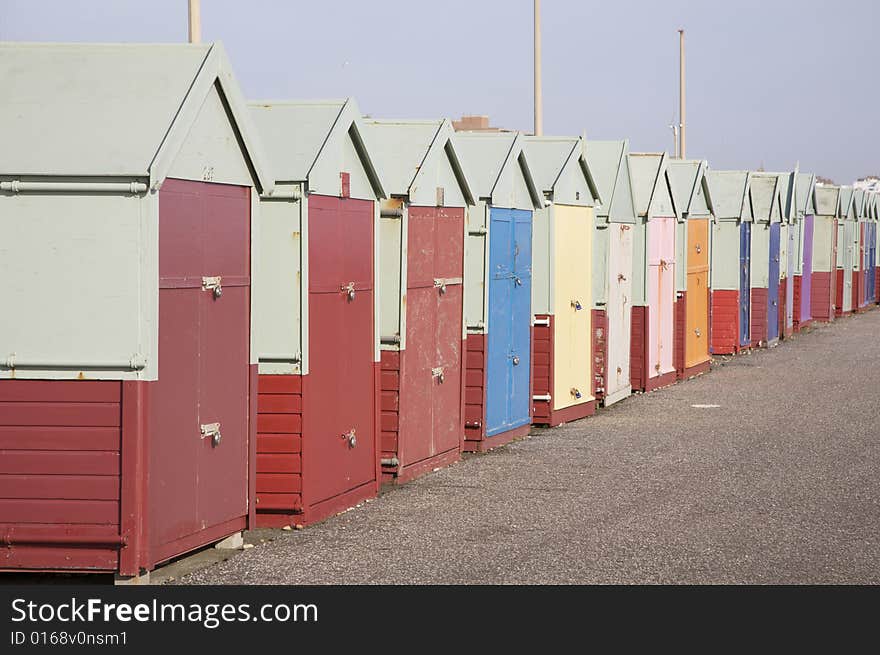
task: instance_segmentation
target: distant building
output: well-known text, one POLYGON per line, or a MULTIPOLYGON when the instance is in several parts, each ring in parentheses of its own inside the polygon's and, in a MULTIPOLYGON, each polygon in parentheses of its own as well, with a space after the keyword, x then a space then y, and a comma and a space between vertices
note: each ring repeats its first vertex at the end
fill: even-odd
POLYGON ((490 120, 488 115, 464 115, 460 119, 452 121, 452 125, 455 131, 472 131, 495 132, 506 131, 501 128, 490 126, 490 120))

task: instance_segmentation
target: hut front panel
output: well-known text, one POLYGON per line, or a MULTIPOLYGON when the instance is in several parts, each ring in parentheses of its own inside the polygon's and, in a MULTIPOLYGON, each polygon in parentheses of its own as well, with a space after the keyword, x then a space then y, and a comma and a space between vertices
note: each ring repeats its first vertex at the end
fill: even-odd
POLYGON ((591 280, 591 260, 592 208, 561 205, 555 205, 554 210, 554 296, 553 303, 555 311, 554 332, 554 356, 553 405, 556 410, 587 402, 593 398, 591 391, 591 340, 590 336, 591 280))
POLYGON ((769 246, 768 259, 767 292, 768 303, 767 314, 767 340, 771 342, 779 339, 780 306, 779 301, 780 295, 781 247, 781 223, 770 223, 769 228, 769 246))
POLYGON ((648 335, 648 378, 658 377, 674 372, 673 352, 674 328, 675 272, 675 232, 676 222, 674 217, 656 217, 648 221, 648 270, 647 287, 649 312, 648 335))
POLYGON ((377 394, 374 366, 374 293, 373 289, 374 243, 374 203, 369 201, 312 195, 309 199, 309 334, 310 372, 303 380, 303 440, 302 444, 303 502, 307 513, 313 506, 374 482, 376 478, 376 454, 375 425, 377 394))
POLYGON ((630 342, 632 327, 633 300, 632 295, 634 225, 616 223, 609 225, 608 232, 609 246, 608 250, 609 264, 608 292, 606 309, 607 327, 606 398, 625 392, 630 388, 630 342))
POLYGON ((250 201, 249 188, 167 179, 160 192, 159 305, 159 380, 150 387, 150 491, 149 510, 152 565, 180 553, 182 541, 192 548, 199 535, 248 515, 250 383, 250 201), (222 293, 218 295, 203 287, 203 276, 221 277, 222 293), (201 426, 218 424, 219 440, 203 434, 201 426))
POLYGON ((493 436, 530 423, 531 394, 530 390, 531 322, 531 211, 492 208, 490 233, 489 324, 487 349, 486 436, 493 436))
POLYGON ((699 219, 688 221, 687 246, 687 284, 686 309, 687 325, 685 335, 685 367, 690 368, 709 360, 709 264, 710 260, 709 237, 709 219, 699 219))

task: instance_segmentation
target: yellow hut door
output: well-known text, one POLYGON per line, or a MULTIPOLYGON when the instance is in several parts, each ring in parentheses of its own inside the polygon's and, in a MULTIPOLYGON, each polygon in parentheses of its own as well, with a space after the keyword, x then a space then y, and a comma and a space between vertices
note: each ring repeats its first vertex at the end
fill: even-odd
POLYGON ((591 289, 593 208, 584 207, 553 205, 554 230, 552 247, 554 255, 553 263, 554 355, 553 407, 557 410, 587 402, 593 399, 591 392, 591 289))
POLYGON ((709 321, 709 219, 697 219, 688 221, 687 292, 686 321, 687 325, 685 356, 685 367, 690 368, 710 360, 708 331, 709 321))

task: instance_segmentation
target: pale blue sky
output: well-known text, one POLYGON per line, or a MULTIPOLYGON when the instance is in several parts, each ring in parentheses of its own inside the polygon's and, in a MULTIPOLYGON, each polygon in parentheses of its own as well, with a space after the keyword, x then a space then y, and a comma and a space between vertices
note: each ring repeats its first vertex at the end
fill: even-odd
MULTIPOLYGON (((592 138, 629 138, 634 151, 672 149, 670 124, 677 108, 677 27, 688 30, 688 155, 707 158, 713 168, 791 169, 795 164, 843 183, 880 170, 880 3, 876 0, 736 0, 668 0, 660 1, 543 0, 545 134, 587 134, 592 138)), ((488 113, 495 125, 530 130, 532 123, 532 0, 372 0, 249 0, 202 0, 203 40, 223 40, 244 91, 248 98, 355 97, 364 112, 377 117, 456 117, 464 113, 488 113)), ((165 42, 186 40, 186 0, 0 0, 0 40, 165 42)))

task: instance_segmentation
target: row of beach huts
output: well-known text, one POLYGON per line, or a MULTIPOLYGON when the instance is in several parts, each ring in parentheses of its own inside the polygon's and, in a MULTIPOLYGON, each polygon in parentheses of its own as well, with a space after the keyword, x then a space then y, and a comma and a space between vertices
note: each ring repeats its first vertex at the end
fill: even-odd
POLYGON ((353 100, 245 102, 221 45, 80 45, 0 44, 0 122, 4 127, 0 167, 0 570, 115 572, 119 580, 144 580, 157 565, 211 543, 235 546, 243 529, 311 524, 376 496, 382 483, 402 483, 458 460, 464 451, 485 451, 527 434, 533 424, 552 426, 590 416, 600 408, 708 371, 712 357, 773 345, 813 323, 864 310, 878 302, 877 233, 880 193, 817 183, 813 174, 713 170, 705 161, 672 159, 665 153, 630 152, 628 142, 530 136, 511 131, 455 131, 448 120, 381 120, 363 117, 353 100))

